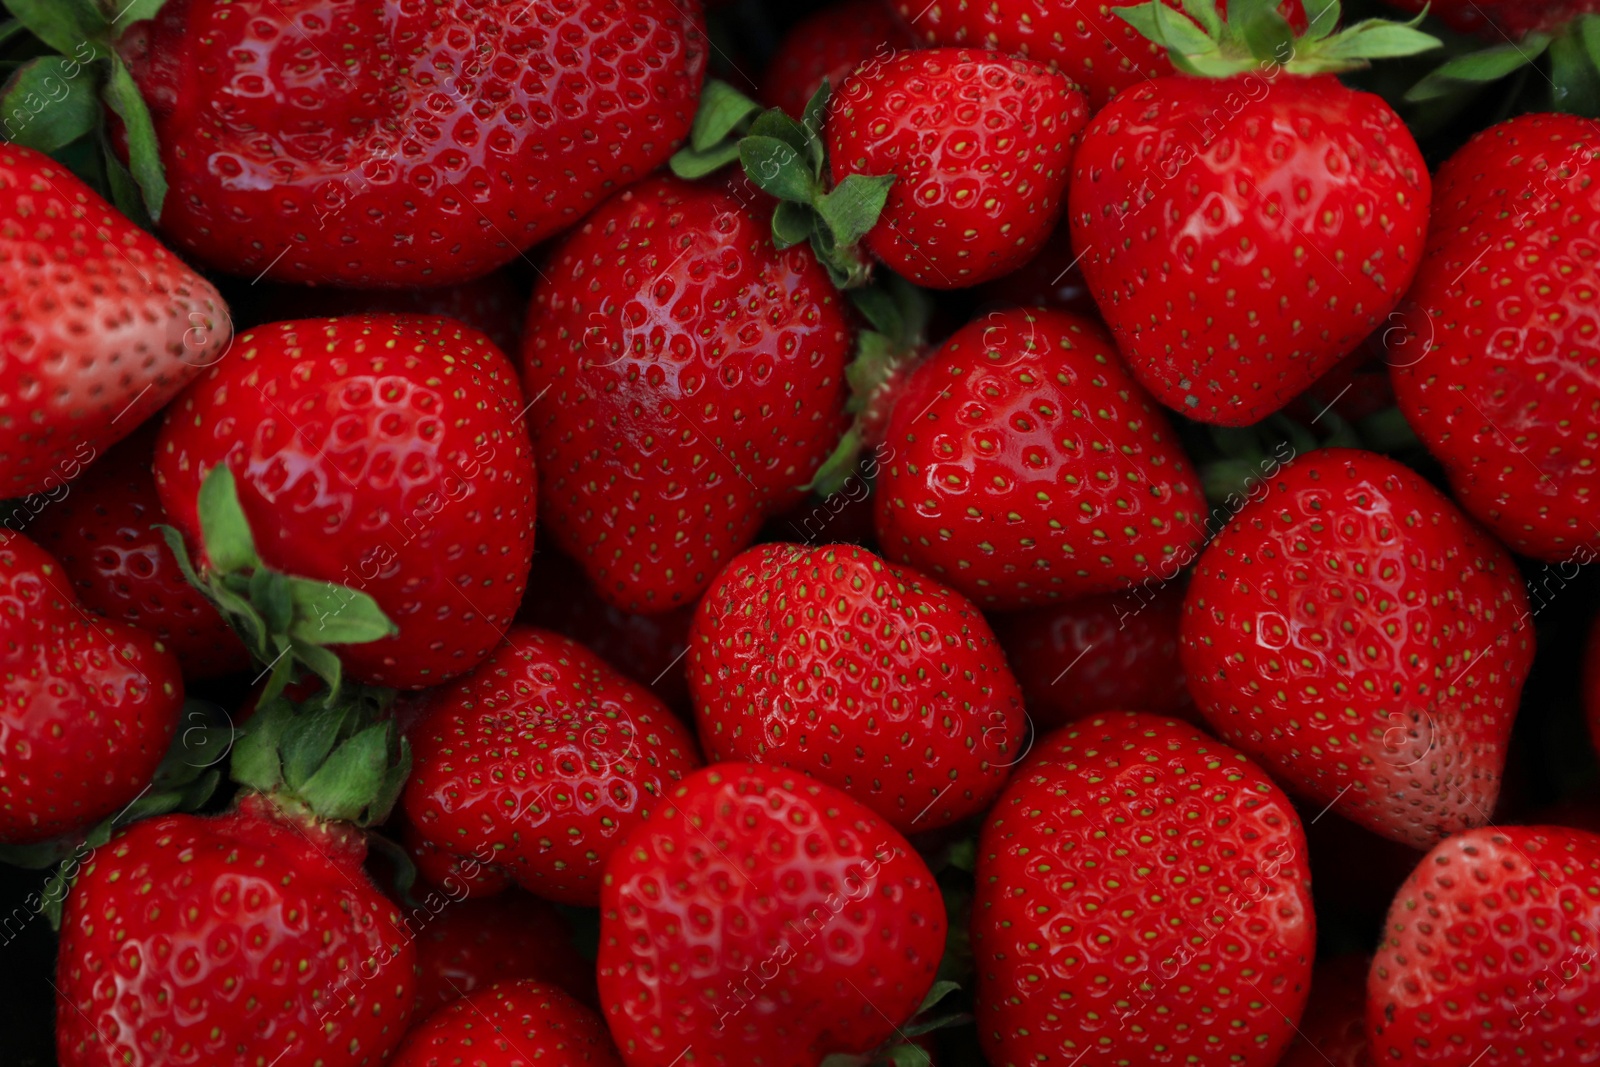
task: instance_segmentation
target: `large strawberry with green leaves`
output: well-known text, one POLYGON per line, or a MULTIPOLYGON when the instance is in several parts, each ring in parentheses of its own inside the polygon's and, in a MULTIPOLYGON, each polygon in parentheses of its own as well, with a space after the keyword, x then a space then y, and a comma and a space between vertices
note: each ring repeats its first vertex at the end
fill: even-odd
POLYGON ((1475 1063, 1482 1067, 1561 1067, 1592 1062, 1596 1053, 1594 1020, 1600 1013, 1600 983, 1594 962, 1600 913, 1595 887, 1600 880, 1600 835, 1558 825, 1478 828, 1443 841, 1425 856, 1394 899, 1367 982, 1367 1023, 1374 1063, 1408 1067, 1475 1063))
POLYGON ((1152 40, 1167 46, 1180 75, 1156 79, 1123 92, 1091 121, 1077 152, 1071 191, 1072 233, 1090 289, 1135 376, 1164 404, 1200 422, 1230 426, 1250 425, 1281 408, 1359 344, 1397 306, 1422 261, 1430 196, 1428 170, 1404 122, 1382 98, 1345 87, 1333 74, 1365 65, 1368 57, 1400 55, 1436 46, 1435 39, 1407 27, 1369 21, 1335 33, 1339 5, 1326 6, 1300 37, 1266 0, 1231 4, 1227 23, 1206 2, 1190 5, 1200 25, 1154 1, 1116 11, 1152 40))
POLYGON ((523 348, 524 378, 541 481, 542 517, 558 547, 581 564, 602 597, 628 611, 657 614, 694 601, 727 562, 754 538, 764 519, 796 503, 843 430, 849 330, 840 296, 808 247, 774 250, 766 223, 722 188, 661 177, 623 192, 601 207, 556 249, 535 291, 523 348))
POLYGON ((1238 514, 1205 549, 1188 589, 1180 654, 1195 701, 1213 730, 1267 766, 1295 789, 1375 832, 1420 848, 1490 819, 1499 790, 1510 730, 1535 647, 1523 582, 1509 554, 1415 472, 1389 458, 1353 449, 1322 449, 1294 459, 1270 479, 1267 495, 1238 514))
POLYGON ((522 597, 533 551, 535 486, 520 392, 511 362, 480 332, 447 319, 383 315, 274 323, 239 335, 230 357, 205 373, 170 407, 157 443, 156 482, 162 505, 177 531, 180 560, 193 558, 194 580, 233 623, 263 666, 273 666, 275 686, 303 667, 335 685, 345 671, 360 683, 420 689, 469 671, 498 645, 522 597))
POLYGON ((1041 739, 989 815, 978 843, 971 925, 979 1038, 989 1064, 1004 1067, 1108 1058, 1151 1064, 1231 1063, 1243 1067, 1272 1067, 1292 1038, 1309 990, 1316 934, 1304 832, 1287 795, 1244 755, 1182 723, 1142 714, 1122 713, 1083 719, 1041 739))
POLYGON ((749 761, 797 770, 837 787, 906 833, 942 828, 986 809, 1027 747, 1021 695, 1000 646, 980 611, 962 595, 908 568, 893 567, 865 549, 844 545, 806 546, 780 543, 757 546, 735 558, 700 600, 691 634, 688 672, 700 736, 710 761, 749 761))
POLYGON ((1600 443, 1592 429, 1600 416, 1600 361, 1596 361, 1594 306, 1600 271, 1594 249, 1600 238, 1600 122, 1572 115, 1526 114, 1484 130, 1439 169, 1427 254, 1394 328, 1388 331, 1390 373, 1400 407, 1411 427, 1443 465, 1460 505, 1516 551, 1550 561, 1588 562, 1600 548, 1600 443))
POLYGON ((967 324, 895 387, 880 456, 875 492, 877 533, 885 555, 951 585, 983 608, 1017 608, 1170 580, 1191 561, 1203 532, 1204 503, 1199 482, 1179 446, 1165 414, 1125 370, 1110 339, 1095 321, 1060 311, 1015 309, 992 313, 967 324))
POLYGON ((227 310, 215 288, 65 169, 35 151, 15 144, 0 147, 0 304, 5 334, 0 346, 0 497, 61 496, 65 486, 102 452, 132 432, 226 350, 232 333, 227 310))

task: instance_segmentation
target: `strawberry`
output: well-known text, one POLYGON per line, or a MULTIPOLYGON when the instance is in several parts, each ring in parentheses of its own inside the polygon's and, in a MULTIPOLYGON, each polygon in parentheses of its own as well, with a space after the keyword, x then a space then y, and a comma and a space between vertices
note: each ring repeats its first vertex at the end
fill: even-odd
POLYGON ((1595 887, 1600 878, 1600 834, 1551 826, 1476 828, 1439 843, 1422 861, 1395 899, 1367 983, 1367 1023, 1375 1062, 1403 1066, 1476 1063, 1481 1067, 1562 1067, 1593 1061, 1596 1045, 1594 1021, 1600 1010, 1595 941, 1600 909, 1595 887))
POLYGON ((687 718, 691 710, 684 664, 694 607, 688 604, 660 614, 640 615, 621 610, 600 598, 575 562, 555 551, 543 550, 536 554, 519 620, 568 636, 604 660, 616 670, 649 688, 667 707, 687 718))
POLYGON ((1181 655, 1191 693, 1213 730, 1278 773, 1285 782, 1373 831, 1424 849, 1448 834, 1487 822, 1495 805, 1510 728, 1535 647, 1522 580, 1507 552, 1468 521, 1445 496, 1395 460, 1353 449, 1321 449, 1281 467, 1264 498, 1230 522, 1203 552, 1186 596, 1181 655))
POLYGON ((1178 653, 1178 633, 1184 593, 1181 584, 1164 584, 1147 600, 1128 593, 1103 594, 994 617, 993 624, 1022 690, 1034 728, 1047 731, 1087 715, 1131 709, 1200 722, 1190 699, 1178 653))
POLYGON ((1359 344, 1396 307, 1421 262, 1430 193, 1425 162, 1399 116, 1379 97, 1346 88, 1328 73, 1363 65, 1368 54, 1394 55, 1438 45, 1433 38, 1407 28, 1366 22, 1329 37, 1338 8, 1326 9, 1312 32, 1295 40, 1284 17, 1262 4, 1237 4, 1243 23, 1222 23, 1205 2, 1192 5, 1206 24, 1209 40, 1188 40, 1199 29, 1154 1, 1118 11, 1155 40, 1188 26, 1178 63, 1187 74, 1150 81, 1118 96, 1089 124, 1077 153, 1071 191, 1073 245, 1083 251, 1083 274, 1136 378, 1163 403, 1201 422, 1227 426, 1249 425, 1278 410, 1359 344))
POLYGON ((797 770, 832 785, 881 816, 903 834, 944 827, 987 809, 1026 748, 1022 697, 995 637, 978 609, 958 593, 909 569, 894 568, 864 549, 843 545, 766 544, 752 548, 734 559, 700 600, 691 633, 689 677, 702 744, 710 762, 752 761, 797 770))
POLYGON ((1100 314, 1088 291, 1079 266, 1080 257, 1071 247, 1069 225, 1064 220, 1037 253, 1017 270, 974 289, 982 304, 994 308, 1017 307, 1041 307, 1071 312, 1096 319, 1100 314))
POLYGON ((186 679, 204 679, 242 671, 251 664, 249 653, 212 604, 188 583, 176 558, 155 527, 164 520, 151 469, 157 425, 152 422, 99 459, 60 502, 43 510, 38 520, 30 526, 28 534, 57 558, 82 604, 100 614, 136 626, 154 635, 178 660, 186 679))
POLYGON ((240 334, 233 357, 211 369, 174 402, 157 443, 156 480, 163 507, 200 561, 200 582, 252 640, 262 663, 301 661, 333 683, 341 666, 360 682, 411 689, 437 684, 471 669, 496 647, 520 600, 532 557, 535 483, 513 367, 481 333, 449 320, 371 315, 273 324, 240 334), (271 595, 257 602, 249 574, 287 576, 298 615, 285 624, 271 595), (224 512, 224 481, 236 486, 237 502, 224 512), (320 645, 335 645, 337 660, 320 645))
POLYGON ((452 1, 393 9, 348 1, 329 8, 322 0, 169 0, 154 19, 131 26, 116 44, 149 108, 169 192, 157 206, 162 231, 178 248, 232 274, 365 287, 439 286, 469 280, 514 259, 520 251, 574 223, 613 188, 637 180, 665 159, 688 130, 706 59, 700 19, 671 0, 577 0, 529 5, 525 0, 452 1))
POLYGON ((403 799, 405 812, 423 839, 454 855, 490 856, 522 886, 546 898, 570 904, 593 905, 599 897, 601 869, 630 828, 647 817, 673 785, 700 764, 689 731, 648 690, 619 674, 577 643, 547 631, 516 625, 508 631, 506 643, 468 676, 425 695, 423 719, 411 730, 416 765, 403 799))
POLYGON ((1388 331, 1390 372, 1402 411, 1417 434, 1444 466, 1454 494, 1462 507, 1518 552, 1555 562, 1600 550, 1600 443, 1591 430, 1600 413, 1600 358, 1595 355, 1592 310, 1600 274, 1593 244, 1600 239, 1600 188, 1592 176, 1600 162, 1600 124, 1574 115, 1524 115, 1482 132, 1442 166, 1426 258, 1400 316, 1399 328, 1388 331))
POLYGON ((978 844, 971 932, 977 975, 977 1023, 985 1054, 994 1067, 1039 1063, 1068 1064, 1089 1053, 1131 1063, 1272 1066, 1290 1040, 1307 997, 1315 938, 1305 841, 1298 818, 1283 792, 1245 756, 1181 723, 1141 714, 1122 713, 1082 720, 1042 739, 988 817, 978 844))
POLYGON ((718 764, 688 777, 672 792, 669 804, 633 830, 607 866, 602 894, 598 981, 611 1032, 629 1067, 746 1067, 814 1067, 828 1053, 866 1053, 895 1035, 932 985, 947 929, 938 887, 924 862, 889 824, 833 787, 774 768, 747 764, 718 764))
POLYGON ((80 834, 126 807, 146 791, 177 727, 184 691, 179 662, 153 635, 131 626, 92 617, 72 596, 68 576, 49 554, 26 537, 0 529, 0 675, 5 681, 0 711, 0 845, 29 844, 68 834, 80 834))
POLYGON ((232 334, 227 310, 215 289, 71 174, 29 148, 0 145, 0 302, 6 332, 0 348, 0 455, 7 457, 0 479, 0 498, 58 491, 88 463, 156 412, 204 367, 222 358, 232 334))
POLYGON ((1412 12, 1428 11, 1459 32, 1477 34, 1500 45, 1533 33, 1549 33, 1585 14, 1600 13, 1600 0, 1430 0, 1387 0, 1398 8, 1412 12))
POLYGON ((412 1033, 393 1061, 396 1067, 454 1067, 468 1063, 476 1067, 565 1067, 624 1067, 600 1017, 553 985, 529 980, 499 982, 464 998, 431 1016, 412 1033))
POLYGON ((863 63, 882 63, 901 50, 911 46, 911 37, 881 0, 841 0, 807 16, 788 30, 769 60, 760 81, 760 100, 769 107, 778 107, 795 119, 801 118, 810 99, 824 80, 836 88, 863 63))
POLYGON ((1014 310, 991 313, 956 332, 935 355, 912 371, 892 402, 875 494, 877 531, 885 555, 948 583, 986 609, 1018 608, 1119 589, 1155 576, 1172 577, 1201 537, 1202 490, 1173 436, 1166 417, 1125 371, 1111 342, 1095 322, 1063 312, 1014 310))
POLYGON ((503 869, 486 862, 494 858, 489 854, 481 861, 471 855, 461 856, 449 852, 430 841, 401 814, 397 814, 389 829, 399 838, 400 844, 415 866, 418 882, 424 885, 454 891, 464 886, 469 895, 487 898, 503 892, 513 884, 510 876, 503 869))
POLYGON ((423 898, 424 910, 411 909, 418 965, 417 1014, 419 1022, 446 1005, 505 979, 534 979, 559 988, 586 1002, 593 1002, 593 966, 579 955, 566 921, 552 905, 516 890, 493 897, 457 896, 465 890, 459 882, 442 895, 437 892, 423 898))
POLYGON ((732 196, 716 188, 661 177, 609 200, 557 249, 535 292, 522 355, 546 524, 556 545, 579 562, 602 597, 626 611, 654 614, 694 601, 728 560, 751 541, 765 518, 790 506, 830 452, 842 428, 848 327, 829 277, 805 247, 774 252, 765 226, 749 216, 732 196))
POLYGON ((1360 955, 1344 955, 1325 961, 1319 960, 1313 972, 1311 996, 1294 1040, 1279 1062, 1279 1067, 1374 1067, 1366 1032, 1366 988, 1368 961, 1360 955))
POLYGON ((832 180, 837 187, 852 175, 894 176, 877 223, 864 237, 866 248, 891 269, 918 285, 938 289, 968 287, 1007 274, 1035 255, 1061 215, 1077 135, 1088 119, 1087 103, 1066 78, 1037 63, 962 48, 899 52, 881 63, 861 65, 830 99, 826 133, 832 180))

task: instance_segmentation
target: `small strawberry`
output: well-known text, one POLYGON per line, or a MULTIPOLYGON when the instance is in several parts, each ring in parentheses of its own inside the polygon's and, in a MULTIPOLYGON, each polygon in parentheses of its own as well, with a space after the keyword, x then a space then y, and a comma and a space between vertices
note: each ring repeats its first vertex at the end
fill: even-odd
POLYGON ((598 979, 611 1031, 629 1067, 813 1067, 830 1053, 866 1053, 896 1035, 896 1028, 915 1012, 932 984, 944 944, 946 922, 938 887, 924 862, 899 833, 879 817, 830 786, 774 768, 720 763, 682 781, 659 812, 633 830, 607 866, 603 891, 598 979))
POLYGON ((1279 1062, 1279 1067, 1374 1067, 1366 1031, 1366 995, 1368 960, 1360 955, 1343 955, 1327 961, 1317 960, 1311 984, 1312 994, 1294 1040, 1279 1062))
POLYGON ((393 1060, 395 1067, 544 1067, 623 1067, 601 1017, 553 985, 531 980, 497 982, 437 1012, 414 1030, 393 1060))
POLYGON ((59 560, 79 599, 88 608, 151 633, 179 659, 185 679, 204 679, 242 671, 251 665, 250 654, 213 605, 188 583, 177 560, 156 527, 165 521, 151 471, 157 424, 149 423, 131 438, 119 443, 92 465, 64 499, 42 511, 38 520, 29 527, 29 535, 59 560))
POLYGON ((956 592, 909 569, 894 568, 863 548, 770 544, 754 547, 733 560, 699 602, 691 635, 689 678, 702 743, 709 761, 748 761, 797 770, 834 786, 907 833, 947 826, 986 809, 1025 750, 1026 729, 1021 694, 992 631, 977 608, 956 592))
MULTIPOLYGON (((403 918, 414 931, 418 966, 417 1015, 419 1023, 446 1005, 503 980, 532 979, 554 986, 585 1002, 594 1001, 592 964, 579 954, 567 923, 555 907, 531 895, 514 891, 490 897, 444 895, 437 890, 423 894, 422 908, 403 908, 403 918)), ((464 886, 445 887, 449 894, 462 894, 464 886)))
POLYGON ((1482 132, 1441 167, 1427 254, 1394 329, 1387 331, 1392 381, 1405 418, 1444 467, 1459 504, 1517 552, 1554 562, 1600 551, 1600 442, 1592 428, 1600 416, 1600 357, 1596 354, 1593 310, 1600 274, 1594 247, 1600 236, 1600 123, 1574 115, 1523 115, 1482 132))
POLYGON ((1157 576, 1172 577, 1201 537, 1202 492, 1163 413, 1125 371, 1110 340, 1092 320, 1049 310, 997 311, 964 327, 910 374, 892 402, 875 493, 877 530, 884 554, 952 585, 986 609, 1018 608, 1119 589, 1157 576))
POLYGON ((1375 1063, 1400 1067, 1476 1064, 1481 1067, 1563 1067, 1592 1062, 1596 1051, 1595 1020, 1600 1014, 1600 969, 1596 967, 1596 931, 1600 926, 1600 835, 1556 826, 1477 828, 1441 842, 1425 857, 1395 899, 1368 979, 1367 1024, 1375 1063))
POLYGON ((852 175, 894 176, 879 218, 863 239, 867 248, 893 271, 919 285, 937 289, 968 287, 1007 274, 1034 256, 1061 216, 1076 138, 1088 119, 1087 103, 1066 78, 1037 63, 964 48, 898 52, 882 63, 861 65, 831 96, 826 126, 828 156, 836 188, 852 175))
POLYGON ((28 148, 0 145, 0 317, 6 323, 0 349, 0 455, 5 456, 0 498, 58 490, 100 453, 137 428, 194 377, 225 354, 232 331, 227 310, 215 289, 66 170, 28 148))
POLYGON ((368 315, 273 324, 240 334, 231 357, 194 382, 170 409, 157 444, 156 481, 163 508, 198 557, 199 581, 245 636, 260 660, 284 670, 298 660, 333 683, 342 665, 358 682, 406 688, 432 686, 469 670, 495 648, 520 602, 533 551, 535 482, 515 372, 508 359, 479 332, 445 319, 368 315))
POLYGON ((232 776, 247 788, 229 810, 216 816, 168 815, 133 823, 90 856, 66 901, 57 972, 57 1051, 62 1067, 295 1067, 379 1064, 397 1047, 410 1021, 415 997, 415 950, 397 911, 361 870, 368 844, 360 827, 383 820, 403 781, 409 757, 392 724, 363 704, 293 706, 280 697, 265 703, 232 748, 232 776))
POLYGON ((518 624, 507 632, 507 641, 471 674, 423 696, 423 718, 410 730, 415 750, 414 771, 403 798, 405 813, 423 838, 452 855, 490 856, 522 886, 543 897, 569 904, 592 905, 599 898, 601 870, 628 830, 648 816, 674 784, 700 764, 691 734, 656 698, 571 639, 518 624))
POLYGON ((771 57, 762 76, 759 96, 766 106, 779 108, 797 120, 802 117, 809 101, 824 80, 836 88, 862 64, 881 64, 898 52, 911 46, 911 36, 881 0, 840 0, 802 19, 788 30, 771 57))
POLYGON ((1267 496, 1233 519, 1203 552, 1186 597, 1181 654, 1191 692, 1213 730, 1263 763, 1301 791, 1375 832, 1424 849, 1446 835, 1488 821, 1495 804, 1510 728, 1535 647, 1522 580, 1509 555, 1412 470, 1374 453, 1338 448, 1315 451, 1279 468, 1267 496))
POLYGON ((581 564, 603 598, 624 610, 654 614, 694 601, 723 566, 754 538, 765 517, 791 506, 834 446, 842 427, 849 326, 828 276, 805 247, 774 251, 767 231, 731 195, 713 187, 663 178, 644 183, 608 201, 557 249, 535 293, 524 344, 524 372, 546 524, 556 544, 581 564))
POLYGON ((993 1067, 1071 1063, 1087 1055, 1134 1063, 1272 1067, 1292 1037, 1307 997, 1315 938, 1304 834, 1286 795, 1245 756, 1181 723, 1125 712, 1082 720, 1042 739, 990 814, 979 841, 971 931, 977 974, 977 1021, 984 1052, 993 1067))
POLYGON ((1156 79, 1121 94, 1093 119, 1077 152, 1071 191, 1073 245, 1083 251, 1084 276, 1135 376, 1163 403, 1201 422, 1229 426, 1249 425, 1280 409, 1360 343, 1396 307, 1421 262, 1429 201, 1429 176, 1420 152, 1399 116, 1379 97, 1345 88, 1331 73, 1365 65, 1367 55, 1393 55, 1435 47, 1439 42, 1408 27, 1366 22, 1330 36, 1339 8, 1325 8, 1309 33, 1295 39, 1285 17, 1261 3, 1236 5, 1239 23, 1223 23, 1207 1, 1191 5, 1210 40, 1183 17, 1156 1, 1116 11, 1154 40, 1184 42, 1173 54, 1184 75, 1156 79))
POLYGON ((0 726, 0 845, 30 844, 84 831, 122 810, 146 791, 178 724, 185 689, 178 661, 151 633, 89 614, 72 596, 69 576, 47 552, 25 537, 0 529, 0 726))
POLYGON ((576 221, 614 188, 638 180, 666 159, 689 128, 706 58, 698 4, 685 9, 672 0, 588 0, 530 4, 523 0, 445 0, 420 6, 341 3, 329 9, 322 0, 169 0, 154 18, 130 25, 115 46, 148 106, 167 192, 153 204, 162 232, 179 248, 228 273, 351 286, 404 287, 449 285, 485 274, 576 221))
POLYGON ((1178 652, 1178 636, 1184 593, 1181 583, 1164 584, 1152 594, 1125 592, 1078 598, 1060 604, 994 616, 993 624, 1024 694, 1025 704, 1036 729, 1049 730, 1092 714, 1130 709, 1202 722, 1188 694, 1178 652))

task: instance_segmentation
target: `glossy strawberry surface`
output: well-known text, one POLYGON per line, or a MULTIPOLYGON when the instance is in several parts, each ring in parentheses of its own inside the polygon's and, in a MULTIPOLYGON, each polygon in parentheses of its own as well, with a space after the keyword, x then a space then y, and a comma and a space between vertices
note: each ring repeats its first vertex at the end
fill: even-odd
POLYGON ((201 544, 197 504, 202 479, 220 462, 229 464, 262 561, 282 573, 333 582, 370 594, 400 631, 390 639, 338 648, 345 669, 359 681, 410 689, 436 684, 469 670, 496 647, 520 602, 533 551, 535 482, 514 367, 480 332, 447 319, 365 315, 271 324, 240 335, 229 358, 204 374, 172 405, 157 443, 156 480, 163 507, 194 553, 201 544))
POLYGON ((582 1000, 593 1001, 593 965, 579 953, 566 920, 553 905, 525 893, 514 891, 480 898, 457 882, 422 898, 422 909, 402 907, 403 919, 408 919, 415 934, 418 969, 417 1016, 419 1023, 450 1003, 502 981, 531 978, 559 988, 582 1000))
POLYGON ((157 526, 165 521, 151 471, 157 423, 152 423, 102 456, 59 502, 43 509, 27 533, 58 560, 83 606, 151 633, 177 658, 187 679, 201 679, 243 671, 252 663, 247 650, 211 603, 189 584, 157 526))
POLYGON ((397 1067, 567 1067, 623 1067, 599 1016, 552 985, 529 980, 499 982, 465 998, 434 1014, 414 1031, 393 1061, 397 1067))
POLYGON ((132 626, 96 617, 74 599, 69 576, 47 552, 22 535, 0 530, 0 759, 0 844, 25 844, 81 832, 118 813, 145 792, 176 730, 185 693, 178 660, 153 635, 132 626))
POLYGON ((874 255, 901 276, 930 289, 964 288, 1004 275, 1027 261, 1041 246, 1061 215, 1076 137, 1088 119, 1087 103, 1066 78, 1039 64, 976 50, 943 48, 895 53, 883 62, 862 64, 830 100, 826 131, 832 178, 836 186, 852 174, 894 175, 881 216, 864 241, 874 255))
POLYGON ((681 782, 659 812, 632 832, 607 868, 602 901, 599 983, 608 1023, 628 1067, 733 1067, 811 1067, 831 1052, 867 1052, 893 1036, 929 990, 943 949, 946 923, 939 891, 925 863, 891 826, 840 792, 787 770, 746 764, 719 764, 681 782))
POLYGON ((420 836, 452 854, 488 857, 531 892, 567 904, 592 905, 599 898, 601 870, 626 833, 659 805, 675 783, 700 765, 691 732, 647 690, 613 670, 585 648, 556 634, 519 625, 509 629, 506 642, 470 675, 425 696, 422 720, 412 729, 413 771, 401 803, 420 836))
POLYGON ((66 903, 58 968, 57 1049, 62 1067, 302 1067, 334 1063, 356 1066, 386 1062, 407 1028, 415 995, 415 950, 399 929, 397 912, 360 870, 366 846, 357 831, 280 814, 258 793, 222 816, 169 815, 136 823, 89 856, 66 903))
POLYGON ((1595 1019, 1600 1016, 1600 980, 1596 976, 1596 929, 1600 927, 1600 835, 1557 826, 1483 827, 1449 838, 1429 852, 1397 895, 1368 978, 1367 1020, 1374 1062, 1402 1067, 1476 1062, 1482 1067, 1564 1067, 1594 1060, 1597 1048, 1595 1019))
POLYGON ((844 369, 851 338, 838 293, 807 246, 774 252, 768 229, 732 196, 716 188, 661 177, 611 199, 553 253, 547 275, 535 289, 522 356, 546 524, 558 546, 580 563, 603 598, 631 612, 657 613, 694 601, 726 563, 753 539, 764 518, 794 504, 843 431, 844 369))
POLYGON ((446 285, 485 274, 582 217, 615 188, 637 180, 666 159, 690 128, 706 55, 698 10, 665 0, 458 0, 424 4, 374 4, 365 0, 171 0, 152 21, 134 26, 119 45, 152 112, 169 188, 160 222, 163 234, 180 249, 228 273, 367 287, 446 285))
POLYGON ((86 465, 156 412, 205 367, 223 357, 232 334, 228 312, 214 287, 109 205, 70 172, 30 149, 8 144, 0 148, 0 457, 0 498, 48 493, 55 499, 86 465))
POLYGON ((979 610, 960 594, 907 568, 892 567, 864 548, 770 544, 754 547, 735 559, 700 600, 691 634, 689 677, 702 741, 709 761, 750 761, 802 771, 843 791, 905 833, 938 829, 986 809, 1027 747, 1022 697, 998 643, 979 610))
POLYGON ((1390 373, 1406 421, 1445 467, 1455 499, 1511 548, 1548 561, 1587 562, 1600 552, 1600 441, 1593 429, 1600 416, 1600 310, 1600 123, 1573 115, 1524 115, 1480 133, 1440 169, 1426 259, 1388 337, 1390 373))
POLYGON ((1041 739, 987 819, 978 844, 971 931, 977 978, 977 1027, 986 1057, 996 1067, 1104 1057, 1151 1064, 1232 1063, 1245 1067, 1272 1067, 1293 1036, 1308 993, 1316 938, 1304 834, 1286 795, 1247 757, 1179 722, 1124 712, 1081 720, 1041 739))
POLYGON ((1202 423, 1246 426, 1281 408, 1361 342, 1398 304, 1422 261, 1430 197, 1429 173, 1412 136, 1387 102, 1347 88, 1333 77, 1292 75, 1275 68, 1229 78, 1162 78, 1127 91, 1094 118, 1078 146, 1071 191, 1073 244, 1084 253, 1082 270, 1133 374, 1164 404, 1202 423))
POLYGON ((875 493, 877 533, 885 555, 948 583, 986 609, 1018 608, 1118 589, 1149 579, 1170 579, 1186 564, 1200 538, 1204 504, 1199 484, 1161 410, 1127 372, 1100 326, 1082 317, 1046 310, 993 312, 963 327, 911 374, 893 401, 875 493))
POLYGON ((1324 449, 1296 458, 1269 480, 1270 494, 1237 515, 1203 553, 1187 594, 1181 652, 1190 690, 1211 727, 1303 792, 1378 833, 1424 848, 1448 834, 1488 822, 1498 794, 1511 727, 1535 645, 1523 583, 1508 553, 1413 471, 1386 457, 1351 449, 1324 449))

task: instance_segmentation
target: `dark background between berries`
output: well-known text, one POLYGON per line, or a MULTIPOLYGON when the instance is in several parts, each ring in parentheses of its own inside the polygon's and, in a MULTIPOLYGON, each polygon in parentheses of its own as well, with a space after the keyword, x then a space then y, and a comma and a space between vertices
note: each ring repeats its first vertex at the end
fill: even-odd
MULTIPOLYGON (((1519 558, 1535 613, 1538 654, 1521 699, 1496 823, 1540 822, 1541 813, 1561 804, 1566 821, 1600 831, 1600 770, 1583 721, 1578 676, 1584 641, 1600 598, 1600 567, 1579 568, 1575 577, 1563 577, 1560 567, 1519 558)), ((1373 950, 1392 894, 1420 853, 1381 840, 1309 804, 1300 805, 1308 829, 1319 932, 1318 957, 1373 950)), ((0 864, 0 1067, 40 1067, 54 1063, 53 989, 57 937, 28 904, 43 888, 48 873, 0 864)), ((1346 82, 1383 95, 1406 117, 1430 166, 1434 168, 1477 131, 1518 112, 1516 78, 1506 92, 1489 91, 1466 107, 1446 105, 1424 110, 1399 102, 1403 92, 1440 61, 1438 52, 1343 76, 1346 82)), ((754 81, 786 29, 826 3, 815 0, 740 0, 711 13, 711 73, 753 95, 754 81)), ((212 277, 231 305, 236 327, 242 330, 274 317, 263 292, 236 278, 212 277)), ((941 294, 933 328, 934 341, 984 308, 982 288, 941 294)), ((982 1064, 971 1026, 940 1032, 941 1063, 982 1064)), ((250 677, 243 676, 191 687, 190 696, 237 708, 250 689, 250 677)), ((568 908, 579 947, 593 957, 598 918, 593 910, 568 908)), ((1346 23, 1370 16, 1393 17, 1395 10, 1370 0, 1346 3, 1346 23)), ((829 532, 830 539, 871 541, 847 513, 829 532)), ((1429 20, 1425 29, 1445 40, 1450 54, 1478 46, 1429 20)), ((1403 457, 1442 489, 1447 489, 1437 465, 1422 453, 1403 457)), ((1187 446, 1199 453, 1205 449, 1204 430, 1173 415, 1187 446)), ((951 868, 940 877, 957 895, 970 886, 970 878, 951 868)), ((527 294, 535 273, 526 261, 508 268, 527 294)), ((793 540, 793 530, 773 527, 762 540, 793 540)), ((228 789, 211 802, 213 810, 227 806, 228 789)), ((917 842, 936 852, 943 842, 917 842)))

